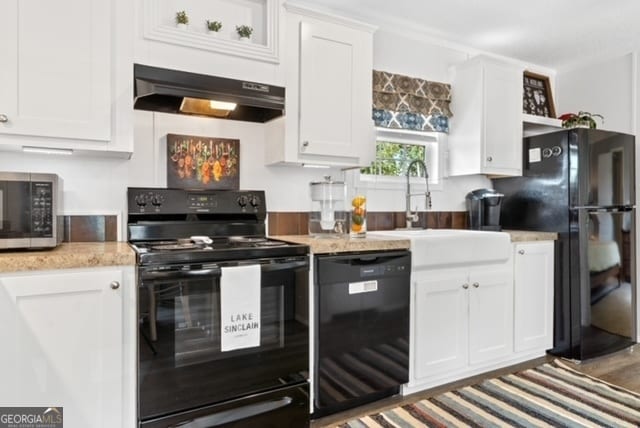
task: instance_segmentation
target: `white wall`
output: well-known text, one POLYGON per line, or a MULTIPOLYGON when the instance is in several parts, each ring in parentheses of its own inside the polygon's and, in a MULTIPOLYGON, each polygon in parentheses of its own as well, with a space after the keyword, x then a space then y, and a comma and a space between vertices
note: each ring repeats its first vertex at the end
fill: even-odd
POLYGON ((309 169, 300 167, 278 166, 264 166, 265 140, 265 128, 262 124, 167 114, 135 111, 135 133, 136 151, 131 161, 129 186, 166 186, 166 134, 170 133, 236 139, 240 139, 240 188, 245 189, 265 190, 268 211, 308 211, 311 206, 308 190, 310 181, 322 181, 324 175, 331 175, 334 180, 341 178, 341 172, 336 169, 309 169))
POLYGON ((564 113, 583 111, 604 115, 604 125, 596 118, 598 128, 627 133, 635 134, 636 109, 635 78, 635 55, 630 53, 625 55, 599 61, 568 70, 558 72, 556 77, 557 91, 557 112, 558 116, 564 113))
POLYGON ((450 83, 452 75, 452 67, 470 58, 470 52, 454 48, 445 47, 403 36, 380 28, 374 35, 374 69, 416 77, 420 77, 430 80, 450 83))

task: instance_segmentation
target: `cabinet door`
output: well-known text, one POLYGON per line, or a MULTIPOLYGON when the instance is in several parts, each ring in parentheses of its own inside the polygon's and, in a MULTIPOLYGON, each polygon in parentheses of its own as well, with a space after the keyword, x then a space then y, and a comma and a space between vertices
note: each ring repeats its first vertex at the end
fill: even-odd
POLYGON ((470 274, 469 301, 469 364, 477 364, 496 359, 513 352, 513 274, 511 269, 500 267, 494 268, 479 268, 471 270, 470 274))
POLYGON ((534 350, 545 351, 553 346, 553 306, 554 284, 554 245, 552 241, 542 242, 520 243, 514 246, 515 250, 514 278, 515 298, 515 352, 534 350))
POLYGON ((56 1, 34 0, 5 0, 0 6, 0 111, 5 120, 0 123, 0 134, 10 134, 108 141, 110 137, 111 121, 111 79, 111 2, 98 0, 60 0, 56 1))
POLYGON ((410 377, 417 379, 435 375, 440 375, 448 371, 464 367, 467 363, 468 325, 467 321, 468 287, 466 270, 441 272, 430 271, 416 277, 414 284, 415 296, 415 315, 414 336, 412 341, 414 349, 413 362, 414 373, 410 377))
POLYGON ((358 144, 362 127, 362 117, 371 124, 371 46, 366 46, 361 32, 338 25, 328 23, 301 21, 300 26, 300 72, 299 151, 304 154, 345 157, 358 157, 358 144))
POLYGON ((510 175, 522 175, 522 72, 517 68, 495 64, 489 62, 484 65, 484 111, 483 154, 482 164, 484 173, 490 173, 510 175))
POLYGON ((4 345, 0 356, 0 377, 4 386, 0 389, 0 402, 4 405, 63 407, 65 427, 114 427, 122 425, 122 351, 123 345, 122 322, 122 286, 114 290, 110 285, 112 281, 123 282, 123 272, 119 268, 93 271, 71 271, 21 275, 0 275, 0 342, 4 345))

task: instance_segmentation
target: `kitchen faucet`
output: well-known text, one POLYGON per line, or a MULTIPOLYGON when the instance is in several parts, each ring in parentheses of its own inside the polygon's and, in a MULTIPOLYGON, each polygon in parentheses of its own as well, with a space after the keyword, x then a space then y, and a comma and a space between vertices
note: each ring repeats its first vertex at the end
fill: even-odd
POLYGON ((411 196, 421 195, 425 196, 425 209, 431 209, 431 197, 429 189, 428 179, 429 177, 426 165, 422 160, 416 159, 411 162, 407 168, 406 175, 406 228, 408 229, 412 228, 412 224, 420 219, 417 212, 417 206, 415 214, 411 212, 411 196), (410 173, 415 164, 421 165, 424 171, 426 189, 426 193, 411 193, 410 188, 410 173))

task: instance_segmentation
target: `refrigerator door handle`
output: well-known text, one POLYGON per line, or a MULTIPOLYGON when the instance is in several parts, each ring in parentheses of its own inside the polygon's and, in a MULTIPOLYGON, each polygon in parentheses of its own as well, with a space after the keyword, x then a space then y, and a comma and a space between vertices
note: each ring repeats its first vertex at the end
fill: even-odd
POLYGON ((604 212, 621 212, 632 211, 635 207, 632 205, 622 205, 600 206, 595 206, 588 205, 584 206, 575 206, 571 209, 580 210, 584 210, 604 212))

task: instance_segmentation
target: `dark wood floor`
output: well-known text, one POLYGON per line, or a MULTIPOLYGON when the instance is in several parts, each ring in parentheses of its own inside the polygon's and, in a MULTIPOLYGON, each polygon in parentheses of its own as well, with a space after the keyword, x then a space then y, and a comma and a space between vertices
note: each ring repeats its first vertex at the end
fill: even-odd
POLYGON ((640 345, 635 345, 632 347, 607 356, 572 364, 574 368, 585 373, 603 380, 626 388, 632 391, 640 393, 640 345))
MULTIPOLYGON (((556 358, 552 356, 548 356, 521 364, 466 379, 439 387, 424 391, 404 397, 393 397, 347 411, 312 421, 311 428, 334 427, 341 423, 360 416, 381 411, 407 403, 413 402, 468 385, 476 383, 484 379, 499 376, 533 367, 556 358)), ((640 344, 628 349, 607 356, 580 362, 564 360, 577 370, 609 382, 640 393, 640 344)))

